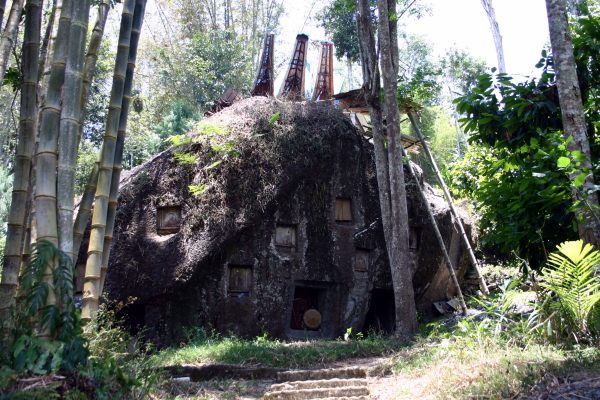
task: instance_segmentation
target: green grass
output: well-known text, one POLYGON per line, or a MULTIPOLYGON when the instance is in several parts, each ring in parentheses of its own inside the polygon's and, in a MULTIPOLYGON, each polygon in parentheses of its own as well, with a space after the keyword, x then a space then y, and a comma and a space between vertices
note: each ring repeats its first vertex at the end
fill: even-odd
POLYGON ((236 338, 223 338, 209 339, 197 344, 191 344, 183 347, 166 349, 154 355, 151 362, 157 366, 176 365, 188 363, 222 363, 256 365, 286 368, 300 368, 319 363, 325 363, 353 358, 386 355, 392 354, 402 347, 401 343, 389 337, 374 336, 370 338, 359 340, 314 341, 287 343, 262 337, 249 341, 236 338))

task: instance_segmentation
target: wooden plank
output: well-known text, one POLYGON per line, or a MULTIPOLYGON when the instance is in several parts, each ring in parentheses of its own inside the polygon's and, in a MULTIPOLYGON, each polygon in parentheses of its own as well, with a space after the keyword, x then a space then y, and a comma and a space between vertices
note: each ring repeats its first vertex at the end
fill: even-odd
POLYGON ((350 221, 352 220, 351 207, 351 200, 349 199, 343 199, 342 204, 343 220, 346 221, 350 221))
POLYGON ((351 206, 351 200, 349 199, 337 198, 335 205, 335 217, 336 221, 352 221, 351 206))
POLYGON ((85 270, 86 264, 84 263, 78 263, 76 266, 77 275, 75 278, 75 293, 81 293, 83 292, 84 284, 85 270))

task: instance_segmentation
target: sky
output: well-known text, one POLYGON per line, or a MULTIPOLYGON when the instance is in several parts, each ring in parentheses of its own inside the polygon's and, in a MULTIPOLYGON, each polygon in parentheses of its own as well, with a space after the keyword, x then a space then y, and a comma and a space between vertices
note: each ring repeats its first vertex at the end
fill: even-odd
MULTIPOLYGON (((418 20, 404 19, 405 29, 409 32, 427 36, 435 47, 435 57, 442 57, 448 49, 455 47, 468 50, 473 56, 484 59, 489 66, 497 66, 496 53, 488 19, 480 0, 428 0, 432 8, 432 15, 418 20)), ((493 4, 503 40, 505 59, 508 73, 516 77, 532 75, 535 70, 534 66, 539 60, 544 46, 549 43, 548 25, 544 0, 495 0, 493 4)), ((323 29, 318 27, 314 15, 327 3, 322 0, 303 2, 295 0, 285 0, 286 14, 282 20, 282 28, 276 40, 276 52, 278 60, 289 59, 296 34, 302 32, 308 34, 311 41, 328 39, 323 29)), ((317 47, 310 49, 309 63, 317 61, 317 47)), ((342 76, 336 76, 336 90, 341 84, 342 76)), ((282 79, 280 76, 276 84, 276 89, 282 79)), ((286 68, 282 68, 282 76, 286 68)), ((315 82, 312 78, 307 82, 315 82)))

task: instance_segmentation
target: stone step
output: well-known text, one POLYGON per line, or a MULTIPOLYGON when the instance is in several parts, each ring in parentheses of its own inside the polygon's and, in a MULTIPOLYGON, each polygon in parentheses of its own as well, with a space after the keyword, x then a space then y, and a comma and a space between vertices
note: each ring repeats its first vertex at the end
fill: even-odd
POLYGON ((327 380, 317 380, 295 381, 271 385, 270 391, 274 392, 276 391, 309 389, 322 388, 328 388, 345 387, 349 386, 356 387, 367 386, 367 382, 366 379, 331 379, 327 380))
POLYGON ((371 397, 369 396, 355 396, 353 397, 331 397, 319 399, 320 400, 371 400, 371 397))
POLYGON ((370 392, 366 387, 362 386, 360 387, 323 388, 314 389, 286 390, 267 393, 262 397, 266 400, 305 400, 312 399, 335 398, 343 398, 345 397, 354 398, 362 396, 369 396, 370 392))
POLYGON ((361 379, 366 378, 366 370, 362 368, 340 368, 336 369, 309 370, 289 371, 281 372, 277 374, 277 383, 280 383, 294 381, 321 380, 336 379, 361 379))

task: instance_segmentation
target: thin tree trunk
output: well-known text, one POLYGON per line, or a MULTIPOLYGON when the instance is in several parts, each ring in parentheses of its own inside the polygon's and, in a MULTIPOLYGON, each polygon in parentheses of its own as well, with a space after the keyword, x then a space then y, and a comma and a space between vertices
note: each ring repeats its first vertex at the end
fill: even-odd
POLYGON ((73 259, 73 217, 75 190, 75 178, 81 121, 81 105, 84 65, 87 34, 89 18, 90 0, 79 0, 74 2, 69 37, 69 55, 65 71, 64 94, 61 113, 59 151, 57 170, 57 203, 59 211, 58 218, 58 238, 59 248, 73 259))
MULTIPOLYGON (((451 196, 446 184, 428 147, 413 115, 409 113, 408 115, 411 123, 420 141, 432 168, 443 190, 446 200, 450 207, 453 216, 459 228, 459 232, 464 246, 468 253, 472 265, 477 275, 480 289, 486 295, 490 294, 482 273, 479 268, 479 265, 468 239, 467 235, 458 213, 455 207, 451 196)), ((453 281, 457 278, 453 277, 453 281)), ((461 290, 459 286, 457 290, 461 290)))
POLYGON ((500 33, 499 26, 496 18, 495 11, 492 4, 492 0, 481 0, 484 9, 487 15, 492 33, 496 50, 497 57, 498 63, 498 69, 499 73, 506 73, 505 59, 504 54, 503 48, 502 37, 500 33))
POLYGON ((24 0, 13 0, 10 13, 7 22, 0 39, 0 86, 2 85, 7 68, 11 50, 13 48, 24 3, 24 0))
POLYGON ((0 0, 0 27, 3 21, 6 4, 6 0, 0 0))
MULTIPOLYGON (((586 170, 585 186, 591 186, 595 185, 591 162, 591 154, 579 84, 575 67, 575 61, 573 53, 573 48, 564 0, 546 0, 547 11, 554 64, 554 68, 557 73, 557 85, 563 125, 563 133, 566 138, 573 137, 567 147, 567 151, 580 151, 585 158, 574 172, 569 177, 573 180, 586 170)), ((579 225, 579 237, 588 243, 598 247, 598 239, 600 231, 598 218, 594 214, 593 210, 598 208, 598 196, 594 193, 585 199, 589 206, 575 210, 579 225)), ((578 191, 575 187, 572 194, 576 200, 579 198, 578 191)))
MULTIPOLYGON (((86 56, 86 60, 84 68, 83 87, 81 102, 81 113, 83 119, 88 102, 91 84, 95 74, 98 54, 101 44, 110 6, 110 0, 103 0, 98 7, 98 16, 94 26, 86 56)), ((86 227, 89 221, 96 190, 99 170, 99 161, 96 161, 87 183, 84 193, 80 202, 76 219, 74 224, 73 239, 73 249, 74 257, 77 257, 86 227)), ((79 137, 82 135, 83 123, 80 127, 79 137)))
POLYGON ((392 242, 390 246, 395 259, 393 264, 392 275, 396 307, 396 333, 402 335, 416 334, 418 327, 412 280, 412 273, 409 262, 409 227, 402 153, 403 149, 401 141, 400 122, 400 116, 397 99, 398 52, 396 6, 395 0, 378 0, 379 16, 379 42, 381 58, 381 67, 385 101, 385 111, 387 123, 389 172, 392 218, 392 242))
POLYGON ((38 63, 40 39, 40 21, 41 11, 39 5, 39 0, 27 0, 23 50, 22 55, 22 73, 23 79, 21 91, 21 108, 18 143, 14 169, 15 170, 11 205, 9 214, 7 238, 4 257, 4 264, 0 287, 0 320, 7 324, 4 328, 10 328, 10 310, 15 304, 15 299, 21 255, 24 239, 24 231, 27 215, 27 191, 29 187, 29 173, 37 123, 37 89, 38 63))
POLYGON ((100 169, 93 213, 83 295, 82 320, 89 320, 97 310, 99 301, 101 272, 104 238, 106 230, 108 205, 115 155, 115 150, 122 104, 125 79, 129 54, 133 15, 136 0, 124 0, 117 54, 105 134, 100 157, 100 169))
MULTIPOLYGON (((40 107, 43 109, 48 88, 54 56, 54 54, 59 28, 61 21, 60 17, 62 14, 63 0, 56 0, 54 6, 55 6, 53 22, 48 39, 46 58, 47 61, 44 62, 44 69, 38 72, 43 75, 40 80, 39 101, 40 107)), ((40 121, 41 123, 41 116, 40 121)))
POLYGON ((48 50, 53 29, 55 24, 57 9, 57 0, 54 0, 52 8, 46 27, 46 29, 42 43, 42 47, 40 53, 40 63, 38 71, 38 82, 42 82, 43 77, 46 66, 47 60, 52 60, 48 56, 48 50))
POLYGON ((352 62, 349 57, 347 57, 346 62, 347 62, 348 78, 348 91, 351 91, 353 88, 353 79, 352 62))
POLYGON ((135 66, 136 62, 138 46, 147 0, 137 0, 134 13, 130 44, 129 60, 128 62, 119 125, 111 183, 110 193, 108 206, 107 223, 104 240, 103 256, 102 261, 100 287, 99 292, 102 293, 105 279, 108 268, 108 264, 113 237, 117 206, 120 177, 122 169, 123 153, 127 131, 127 122, 129 111, 135 66))

